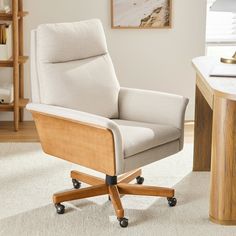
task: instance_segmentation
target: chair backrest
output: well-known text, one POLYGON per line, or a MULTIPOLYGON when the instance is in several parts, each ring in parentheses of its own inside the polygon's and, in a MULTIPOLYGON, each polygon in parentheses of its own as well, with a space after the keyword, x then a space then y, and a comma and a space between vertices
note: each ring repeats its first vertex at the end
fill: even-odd
POLYGON ((96 19, 72 23, 48 24, 39 26, 36 30, 32 31, 31 60, 31 75, 32 97, 33 102, 59 106, 91 113, 109 118, 118 118, 118 96, 120 88, 119 84, 117 80, 113 65, 107 49, 106 40, 101 22, 96 19))

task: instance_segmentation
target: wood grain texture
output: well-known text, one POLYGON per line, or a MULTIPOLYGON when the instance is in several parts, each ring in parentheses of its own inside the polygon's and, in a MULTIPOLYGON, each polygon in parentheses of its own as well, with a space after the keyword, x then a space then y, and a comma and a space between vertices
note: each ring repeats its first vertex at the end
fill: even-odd
POLYGON ((14 100, 12 104, 0 104, 0 111, 3 112, 7 111, 8 112, 14 112, 14 125, 15 131, 19 131, 19 121, 23 121, 23 112, 25 105, 22 105, 22 101, 27 101, 27 99, 24 99, 24 66, 23 64, 27 61, 28 57, 23 56, 23 49, 24 51, 23 44, 23 17, 29 13, 23 11, 23 0, 12 0, 11 3, 12 8, 12 12, 6 13, 0 13, 0 21, 12 21, 12 57, 8 60, 0 60, 0 67, 13 67, 13 90, 14 100))
POLYGON ((20 123, 19 126, 19 130, 18 132, 14 132, 14 127, 13 122, 9 121, 1 121, 0 124, 0 143, 3 142, 39 142, 39 138, 36 130, 35 123, 32 121, 25 121, 20 123))
POLYGON ((102 185, 93 186, 89 187, 75 190, 65 191, 66 192, 55 193, 53 196, 53 202, 55 203, 59 203, 67 201, 71 201, 74 200, 87 198, 97 196, 104 195, 108 193, 108 189, 107 185, 104 184, 102 185))
MULTIPOLYGON (((11 58, 8 60, 0 60, 0 67, 12 67, 14 66, 13 59, 11 58)), ((26 63, 29 58, 28 56, 19 56, 18 62, 19 64, 23 64, 26 63)))
POLYGON ((13 26, 13 75, 14 95, 14 123, 15 131, 18 131, 19 127, 19 66, 18 62, 19 56, 19 42, 18 37, 19 37, 18 18, 18 0, 12 0, 12 12, 13 18, 12 22, 13 26))
MULTIPOLYGON (((121 200, 121 194, 127 194, 138 195, 149 196, 174 197, 174 189, 158 187, 129 184, 120 183, 113 185, 104 184, 105 180, 101 180, 102 179, 89 175, 85 174, 81 172, 72 171, 71 174, 72 179, 77 177, 85 183, 96 184, 90 187, 80 189, 63 191, 64 192, 55 193, 53 196, 53 201, 55 204, 74 200, 87 198, 97 196, 108 194, 109 195, 115 211, 118 219, 124 218, 124 211, 121 200), (103 181, 103 184, 99 184, 103 181)), ((135 171, 127 173, 127 176, 133 176, 137 174, 141 170, 135 170, 135 171)), ((125 180, 121 176, 120 180, 125 180)))
POLYGON ((219 220, 214 218, 210 216, 209 217, 210 221, 217 224, 224 225, 236 225, 236 220, 229 220, 231 221, 227 220, 219 220))
MULTIPOLYGON (((14 101, 13 103, 7 104, 0 104, 0 111, 14 111, 14 101)), ((21 108, 25 108, 29 101, 29 99, 19 99, 19 107, 21 108)))
POLYGON ((141 176, 142 172, 142 170, 141 169, 137 169, 139 170, 131 171, 119 177, 118 180, 119 183, 128 183, 135 179, 136 177, 141 176))
POLYGON ((33 112, 33 115, 42 146, 45 153, 55 156, 73 163, 77 164, 93 169, 111 176, 114 176, 116 171, 115 161, 114 144, 113 135, 111 131, 105 128, 92 126, 73 121, 68 120, 46 115, 41 113, 33 112))
POLYGON ((212 121, 213 113, 211 109, 211 108, 202 94, 198 86, 196 86, 195 115, 194 136, 194 154, 193 167, 193 171, 208 171, 210 170, 211 162, 211 154, 212 132, 212 121))
POLYGON ((197 75, 196 78, 196 84, 198 88, 201 92, 201 93, 210 107, 212 109, 213 109, 214 97, 213 91, 211 87, 207 83, 200 75, 197 75))
POLYGON ((97 177, 86 174, 81 172, 75 171, 71 171, 71 178, 74 179, 75 179, 88 184, 91 185, 98 185, 105 184, 105 180, 102 179, 97 177))
POLYGON ((133 195, 152 196, 171 197, 173 197, 175 192, 174 189, 166 188, 162 187, 146 186, 138 185, 134 184, 118 183, 118 188, 120 193, 123 194, 133 195))
MULTIPOLYGON (((24 34, 23 23, 24 25, 23 17, 22 17, 18 19, 19 35, 18 33, 19 47, 19 57, 24 56, 24 34)), ((24 64, 20 63, 19 66, 19 95, 20 99, 23 99, 24 97, 24 64)), ((21 123, 24 119, 24 108, 20 107, 20 110, 19 119, 21 123)), ((18 0, 19 2, 19 12, 22 12, 23 10, 23 0, 18 0)))
POLYGON ((218 60, 208 57, 201 57, 193 60, 193 63, 197 72, 196 110, 195 118, 194 165, 193 170, 208 170, 211 162, 211 179, 210 202, 210 211, 209 209, 210 220, 215 223, 227 225, 236 225, 236 94, 235 92, 236 82, 233 78, 213 77, 209 76, 210 71, 217 61, 218 60))
MULTIPOLYGON (((13 17, 13 16, 12 12, 8 12, 10 13, 0 13, 0 20, 3 21, 12 21, 13 17)), ((19 11, 18 14, 18 19, 24 17, 28 15, 29 13, 25 11, 19 11)))
POLYGON ((124 210, 120 199, 120 195, 118 189, 116 185, 112 185, 114 186, 108 186, 109 194, 114 208, 117 216, 119 218, 123 218, 124 216, 124 210))
POLYGON ((235 101, 231 101, 223 98, 215 97, 214 103, 213 122, 212 152, 211 177, 211 184, 210 207, 210 218, 215 222, 222 224, 236 224, 236 105, 235 101))

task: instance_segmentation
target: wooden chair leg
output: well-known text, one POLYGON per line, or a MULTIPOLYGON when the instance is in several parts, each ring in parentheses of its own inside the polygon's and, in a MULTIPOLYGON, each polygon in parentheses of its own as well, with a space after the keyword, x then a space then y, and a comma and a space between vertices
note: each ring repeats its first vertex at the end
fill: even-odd
POLYGON ((71 190, 54 194, 53 197, 53 201, 55 204, 58 203, 74 200, 86 198, 103 195, 108 194, 108 188, 106 184, 102 184, 102 185, 93 186, 81 189, 75 190, 71 190))
POLYGON ((116 185, 111 185, 113 186, 108 186, 108 188, 111 200, 115 210, 117 217, 120 219, 124 217, 124 210, 121 202, 119 193, 118 189, 116 185))
POLYGON ((71 171, 71 178, 92 185, 91 187, 80 189, 66 191, 54 194, 53 197, 53 201, 55 205, 58 214, 63 214, 65 211, 65 206, 61 204, 62 202, 69 201, 103 195, 109 194, 112 203, 119 222, 121 227, 128 227, 128 219, 124 217, 124 210, 121 201, 121 195, 129 194, 134 195, 155 196, 166 197, 168 201, 170 207, 176 206, 177 200, 174 196, 174 189, 161 187, 147 186, 143 186, 141 182, 137 184, 129 184, 129 182, 138 177, 141 176, 141 169, 124 174, 118 178, 118 185, 115 178, 110 180, 106 176, 106 180, 105 180, 89 175, 76 171, 71 171), (107 185, 109 184, 115 184, 113 185, 107 185))
POLYGON ((118 185, 118 190, 120 194, 140 195, 151 196, 156 196, 172 198, 174 195, 174 189, 160 187, 148 186, 136 185, 132 184, 120 183, 118 185))
POLYGON ((133 171, 127 173, 123 175, 118 178, 118 183, 127 183, 131 182, 131 181, 139 176, 141 176, 142 172, 142 170, 140 169, 133 171))
POLYGON ((105 184, 105 181, 103 179, 93 176, 80 172, 76 171, 71 171, 71 178, 74 179, 75 179, 88 184, 91 185, 100 185, 105 184))

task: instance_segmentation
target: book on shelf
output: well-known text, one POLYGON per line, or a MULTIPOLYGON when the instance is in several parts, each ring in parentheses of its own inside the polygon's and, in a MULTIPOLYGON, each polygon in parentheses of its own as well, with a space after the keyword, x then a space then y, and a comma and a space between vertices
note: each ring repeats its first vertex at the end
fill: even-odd
POLYGON ((12 29, 11 24, 0 24, 0 60, 7 60, 12 57, 12 29))

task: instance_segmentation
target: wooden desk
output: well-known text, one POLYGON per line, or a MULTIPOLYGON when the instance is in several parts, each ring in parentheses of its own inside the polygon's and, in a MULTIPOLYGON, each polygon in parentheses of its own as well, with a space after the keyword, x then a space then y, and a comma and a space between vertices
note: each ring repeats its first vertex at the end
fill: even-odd
POLYGON ((194 158, 193 171, 207 171, 211 170, 210 211, 209 210, 210 220, 219 224, 232 225, 236 225, 236 78, 209 77, 209 73, 214 65, 219 59, 210 57, 201 57, 193 59, 193 64, 196 70, 197 75, 196 82, 195 135, 194 136, 194 158))

